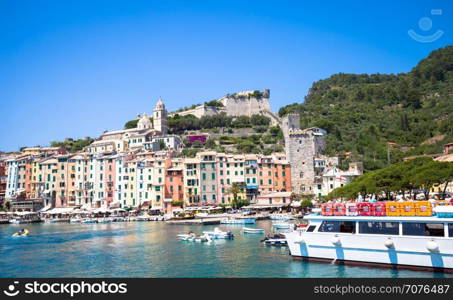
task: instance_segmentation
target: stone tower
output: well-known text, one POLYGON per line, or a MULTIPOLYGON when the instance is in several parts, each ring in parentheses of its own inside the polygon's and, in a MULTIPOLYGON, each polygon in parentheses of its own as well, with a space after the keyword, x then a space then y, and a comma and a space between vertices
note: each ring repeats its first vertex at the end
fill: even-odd
POLYGON ((168 131, 167 118, 167 111, 165 107, 165 105, 161 98, 159 98, 159 99, 154 110, 153 111, 153 120, 154 128, 155 130, 160 132, 162 136, 163 135, 166 135, 168 131))
POLYGON ((320 178, 316 178, 315 165, 315 158, 321 156, 325 146, 325 137, 326 131, 320 128, 315 127, 302 130, 300 128, 300 114, 289 114, 282 118, 282 127, 281 125, 285 140, 285 150, 287 159, 291 165, 291 185, 294 193, 299 194, 315 194, 315 185, 320 178))

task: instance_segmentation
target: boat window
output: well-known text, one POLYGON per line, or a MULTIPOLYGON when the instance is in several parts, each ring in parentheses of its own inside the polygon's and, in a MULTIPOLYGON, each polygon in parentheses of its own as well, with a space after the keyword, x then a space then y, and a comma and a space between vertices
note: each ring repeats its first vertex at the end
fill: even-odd
POLYGON ((316 227, 316 225, 310 225, 307 230, 307 232, 313 232, 316 227))
POLYGON ((449 237, 453 237, 453 223, 449 223, 448 226, 449 237))
POLYGON ((438 236, 443 237, 444 235, 444 224, 442 223, 403 223, 403 235, 416 236, 438 236))
POLYGON ((351 233, 355 233, 355 222, 347 221, 323 221, 321 225, 318 230, 318 232, 338 232, 351 233))
POLYGON ((399 223, 397 222, 359 222, 359 232, 365 234, 382 234, 399 235, 399 223))

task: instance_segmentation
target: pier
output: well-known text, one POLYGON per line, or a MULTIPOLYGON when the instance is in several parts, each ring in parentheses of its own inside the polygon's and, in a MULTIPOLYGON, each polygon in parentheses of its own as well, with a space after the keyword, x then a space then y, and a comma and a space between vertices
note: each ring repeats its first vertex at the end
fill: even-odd
POLYGON ((166 224, 177 225, 215 225, 220 224, 221 218, 207 218, 205 219, 198 219, 178 220, 170 220, 166 221, 165 220, 166 224))

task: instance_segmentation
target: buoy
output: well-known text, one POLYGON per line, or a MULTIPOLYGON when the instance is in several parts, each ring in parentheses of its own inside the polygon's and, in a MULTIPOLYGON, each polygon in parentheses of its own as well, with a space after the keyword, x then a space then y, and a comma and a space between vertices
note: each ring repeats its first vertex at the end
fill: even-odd
POLYGON ((341 241, 339 237, 336 235, 332 238, 331 243, 336 246, 340 246, 341 245, 341 241))
POLYGON ((389 237, 389 239, 388 237, 384 243, 385 246, 389 249, 394 248, 394 244, 393 240, 389 237))
POLYGON ((430 252, 437 252, 439 251, 439 247, 437 243, 433 240, 427 242, 426 247, 430 252))

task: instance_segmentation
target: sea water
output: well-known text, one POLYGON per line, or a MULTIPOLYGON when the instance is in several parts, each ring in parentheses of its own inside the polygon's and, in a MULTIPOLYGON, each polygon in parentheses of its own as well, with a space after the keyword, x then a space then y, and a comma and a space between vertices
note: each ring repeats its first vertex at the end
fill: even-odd
MULTIPOLYGON (((210 243, 198 243, 178 240, 175 235, 192 231, 200 235, 204 231, 212 230, 217 226, 185 225, 170 225, 163 222, 130 222, 124 223, 90 224, 46 223, 14 225, 10 224, 0 225, 0 277, 254 277, 300 278, 309 277, 453 277, 452 274, 347 266, 335 264, 297 261, 292 259, 286 247, 265 246, 260 241, 265 234, 241 234, 242 225, 217 225, 221 230, 231 230, 235 236, 233 240, 216 240, 210 243), (31 234, 26 237, 11 237, 11 234, 22 228, 28 228, 31 234)), ((271 233, 271 221, 258 221, 256 225, 246 225, 250 227, 262 228, 271 233)))

